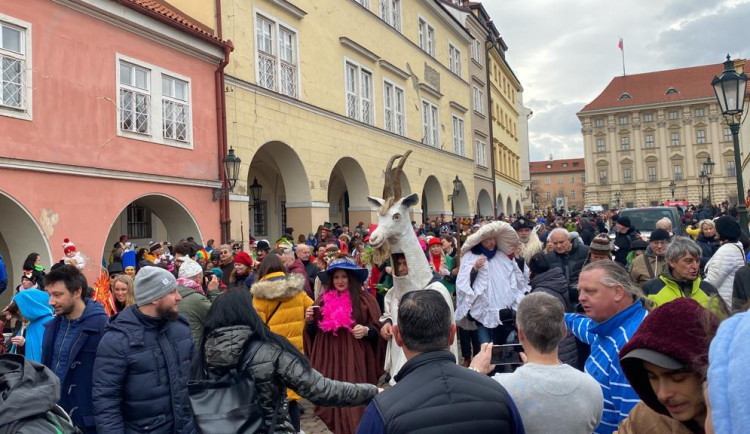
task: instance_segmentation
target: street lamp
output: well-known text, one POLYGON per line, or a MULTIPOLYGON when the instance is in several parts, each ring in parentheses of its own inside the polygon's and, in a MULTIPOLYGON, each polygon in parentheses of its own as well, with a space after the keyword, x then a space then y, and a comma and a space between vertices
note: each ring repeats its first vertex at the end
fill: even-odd
POLYGON ((669 185, 670 190, 671 192, 671 196, 673 200, 675 197, 675 191, 676 185, 674 181, 675 180, 672 180, 669 185))
POLYGON ((615 193, 616 208, 619 210, 620 206, 621 193, 619 191, 615 193))
POLYGON ((702 169, 699 176, 700 183, 701 189, 701 203, 705 205, 704 187, 707 177, 705 170, 702 169))
POLYGON ((450 197, 451 203, 451 209, 452 217, 457 224, 456 233, 456 239, 457 251, 460 251, 461 235, 461 226, 460 221, 455 215, 455 209, 454 205, 456 197, 458 196, 462 188, 462 183, 457 174, 453 182, 453 191, 450 197))
POLYGON ((738 211, 740 218, 740 225, 744 234, 748 235, 748 221, 747 212, 744 201, 744 188, 741 163, 739 141, 738 137, 744 109, 744 102, 746 93, 747 79, 746 73, 737 74, 734 63, 728 54, 727 59, 724 63, 724 70, 720 77, 714 77, 711 83, 714 89, 721 110, 733 136, 735 167, 738 196, 738 211))
POLYGON ((251 208, 260 201, 262 190, 262 185, 258 184, 257 177, 255 177, 253 183, 248 187, 250 195, 252 205, 250 206, 251 208))
POLYGON ((525 188, 526 193, 526 197, 529 198, 531 194, 531 187, 529 186, 527 186, 526 190, 525 188))
POLYGON ((710 155, 702 165, 702 171, 705 173, 708 184, 708 205, 712 204, 711 184, 711 180, 713 172, 713 168, 715 164, 711 159, 710 155))
POLYGON ((213 201, 218 201, 222 197, 232 191, 235 186, 238 179, 241 162, 241 159, 235 155, 233 148, 230 148, 227 155, 224 157, 223 162, 225 177, 224 179, 226 186, 212 191, 213 201))

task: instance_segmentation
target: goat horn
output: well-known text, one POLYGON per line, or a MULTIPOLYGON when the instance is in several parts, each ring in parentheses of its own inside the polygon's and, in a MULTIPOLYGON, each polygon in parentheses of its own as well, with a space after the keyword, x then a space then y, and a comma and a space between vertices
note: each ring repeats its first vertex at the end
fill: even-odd
POLYGON ((394 162, 396 158, 402 157, 399 155, 392 155, 389 160, 385 171, 384 178, 383 200, 386 200, 395 196, 394 186, 392 176, 393 169, 392 168, 394 162))
POLYGON ((394 171, 394 179, 393 183, 394 195, 395 200, 399 200, 402 196, 401 181, 400 183, 401 178, 402 170, 405 163, 412 151, 408 150, 402 155, 397 167, 394 171))

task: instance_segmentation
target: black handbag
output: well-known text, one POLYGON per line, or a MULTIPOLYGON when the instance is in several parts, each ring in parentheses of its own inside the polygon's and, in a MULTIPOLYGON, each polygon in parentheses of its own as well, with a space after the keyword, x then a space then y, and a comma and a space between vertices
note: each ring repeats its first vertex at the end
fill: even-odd
MULTIPOLYGON (((225 434, 254 433, 260 431, 263 425, 263 414, 255 387, 255 381, 247 366, 263 344, 260 340, 252 340, 245 352, 244 363, 239 369, 234 368, 222 374, 208 373, 205 379, 188 381, 188 387, 190 400, 196 427, 200 433, 225 434)), ((277 402, 269 433, 274 432, 278 406, 277 402)))

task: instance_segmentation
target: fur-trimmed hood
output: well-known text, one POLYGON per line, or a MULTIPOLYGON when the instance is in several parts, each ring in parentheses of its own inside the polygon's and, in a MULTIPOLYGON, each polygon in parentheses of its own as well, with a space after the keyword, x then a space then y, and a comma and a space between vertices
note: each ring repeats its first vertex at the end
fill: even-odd
POLYGON ((469 236, 466 241, 462 246, 462 253, 465 253, 486 239, 494 237, 497 242, 497 248, 506 254, 510 254, 514 252, 515 248, 520 242, 518 235, 511 225, 503 221, 494 221, 484 225, 475 233, 469 236))
POLYGON ((273 278, 266 280, 255 282, 250 289, 251 295, 254 297, 266 299, 291 298, 304 290, 305 278, 302 274, 290 273, 283 277, 273 278))

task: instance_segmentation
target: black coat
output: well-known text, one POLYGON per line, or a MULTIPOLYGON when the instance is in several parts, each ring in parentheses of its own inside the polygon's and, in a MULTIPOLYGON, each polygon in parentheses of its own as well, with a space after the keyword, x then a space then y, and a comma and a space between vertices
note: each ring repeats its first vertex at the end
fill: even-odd
POLYGON ((193 345, 193 341, 188 322, 183 316, 172 322, 146 316, 135 306, 130 306, 116 316, 110 324, 99 345, 95 362, 93 379, 94 389, 93 397, 97 430, 101 433, 137 433, 192 434, 196 433, 187 389, 193 345))
POLYGON ((589 246, 596 234, 596 230, 592 224, 589 219, 584 217, 580 219, 581 230, 579 231, 579 235, 584 245, 589 246))
POLYGON ((702 233, 697 236, 696 242, 700 247, 702 251, 701 260, 700 262, 701 266, 701 270, 703 270, 708 261, 716 252, 720 246, 720 242, 716 236, 710 239, 705 238, 702 233))
POLYGON ((741 267, 735 274, 733 285, 732 304, 731 308, 732 312, 737 312, 743 310, 750 299, 750 263, 741 267))
POLYGON ((628 265, 627 264, 627 257, 629 253, 631 243, 636 240, 636 230, 633 228, 629 228, 627 232, 624 234, 617 232, 615 238, 613 245, 615 245, 614 260, 624 266, 628 265))
POLYGON ((566 286, 567 291, 570 292, 573 283, 572 279, 574 266, 578 263, 586 259, 588 255, 588 247, 586 246, 574 243, 571 249, 567 254, 561 255, 554 251, 554 250, 545 254, 547 260, 551 268, 560 268, 565 276, 566 286))

